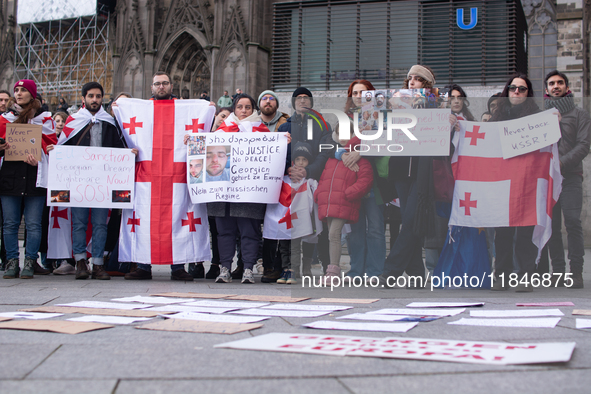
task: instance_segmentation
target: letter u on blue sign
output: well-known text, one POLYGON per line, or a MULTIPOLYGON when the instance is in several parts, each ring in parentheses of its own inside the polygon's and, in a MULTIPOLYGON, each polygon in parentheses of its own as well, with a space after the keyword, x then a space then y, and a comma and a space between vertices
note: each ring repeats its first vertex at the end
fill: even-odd
POLYGON ((464 22, 464 11, 462 8, 458 8, 457 11, 457 24, 460 29, 467 30, 471 29, 475 27, 477 23, 477 14, 478 8, 471 8, 470 11, 470 20, 469 24, 466 25, 464 22))

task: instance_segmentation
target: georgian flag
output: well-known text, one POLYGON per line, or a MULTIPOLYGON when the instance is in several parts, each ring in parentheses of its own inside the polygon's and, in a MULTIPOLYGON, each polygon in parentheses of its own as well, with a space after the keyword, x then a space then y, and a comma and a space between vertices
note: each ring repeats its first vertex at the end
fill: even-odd
POLYGON ((532 241, 541 251, 551 234, 552 209, 560 196, 562 179, 560 171, 557 143, 536 151, 508 159, 503 159, 498 127, 493 123, 460 121, 460 131, 455 133, 453 140, 455 150, 452 160, 452 166, 455 182, 450 225, 477 227, 535 226, 532 241))
POLYGON ((304 179, 293 185, 288 175, 284 177, 279 203, 275 204, 268 204, 264 218, 263 237, 268 239, 283 240, 287 240, 305 237, 319 234, 322 230, 322 224, 314 210, 315 205, 313 199, 313 194, 317 187, 318 182, 312 179, 304 179))
POLYGON ((61 145, 76 135, 90 123, 96 123, 100 121, 107 122, 115 126, 115 121, 113 117, 104 110, 101 106, 98 112, 93 115, 85 108, 80 109, 77 113, 70 115, 67 119, 62 132, 59 137, 58 144, 61 145))
POLYGON ((259 115, 255 112, 250 116, 240 121, 233 112, 230 114, 216 131, 231 132, 268 132, 270 131, 267 127, 262 121, 259 115))
POLYGON ((137 148, 139 152, 136 159, 135 200, 135 209, 123 210, 122 216, 119 255, 119 261, 152 264, 181 264, 211 260, 206 204, 192 204, 187 187, 187 149, 184 143, 184 134, 210 131, 215 111, 214 107, 204 100, 144 100, 123 98, 118 100, 114 112, 129 148, 137 148))
POLYGON ((47 258, 52 259, 59 259, 57 260, 72 258, 72 233, 71 210, 67 207, 50 206, 48 233, 48 243, 47 258))
MULTIPOLYGON (((38 164, 37 169, 37 175, 36 186, 38 187, 47 188, 48 168, 48 163, 47 146, 57 144, 57 138, 55 130, 55 125, 50 112, 44 112, 29 121, 30 124, 41 125, 42 127, 42 149, 41 160, 38 164)), ((0 116, 0 138, 6 139, 6 126, 8 123, 12 123, 18 118, 13 113, 8 112, 0 116)), ((0 168, 3 162, 4 156, 0 162, 0 168)))

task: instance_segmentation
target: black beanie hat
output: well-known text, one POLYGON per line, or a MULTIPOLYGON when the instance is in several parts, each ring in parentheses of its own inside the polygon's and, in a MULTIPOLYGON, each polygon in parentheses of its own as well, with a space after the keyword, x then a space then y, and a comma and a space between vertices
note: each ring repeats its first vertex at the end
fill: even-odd
POLYGON ((302 142, 298 142, 293 149, 292 155, 294 162, 297 157, 303 156, 307 159, 309 164, 312 163, 313 159, 311 147, 308 143, 302 142))
POLYGON ((310 106, 313 107, 313 98, 311 91, 304 87, 298 87, 294 92, 292 95, 292 106, 295 111, 295 98, 303 93, 311 98, 311 102, 310 106))

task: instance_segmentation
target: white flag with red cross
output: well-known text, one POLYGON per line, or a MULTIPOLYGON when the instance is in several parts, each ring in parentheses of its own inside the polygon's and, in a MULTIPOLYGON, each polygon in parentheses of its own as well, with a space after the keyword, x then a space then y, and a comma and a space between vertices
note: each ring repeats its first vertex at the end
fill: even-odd
POLYGON ((225 120, 216 131, 231 132, 268 132, 270 131, 266 125, 263 122, 259 115, 255 112, 254 114, 240 121, 233 112, 225 120))
POLYGON ((206 204, 192 204, 187 190, 187 148, 184 144, 184 135, 197 132, 209 132, 213 121, 215 108, 203 100, 153 100, 119 99, 114 110, 117 120, 120 125, 129 148, 137 148, 139 152, 136 162, 135 210, 123 210, 122 216, 119 255, 119 261, 152 264, 181 264, 211 260, 206 204))
POLYGON ((70 208, 54 206, 49 208, 50 210, 49 218, 48 235, 48 243, 47 258, 52 259, 67 259, 72 257, 72 232, 71 213, 70 208))
POLYGON ((484 123, 460 121, 460 131, 455 133, 453 140, 455 150, 452 160, 452 166, 455 182, 452 210, 449 224, 470 227, 498 227, 535 226, 532 242, 541 250, 551 235, 552 209, 560 195, 562 182, 557 145, 555 144, 536 151, 508 159, 503 159, 498 125, 494 122, 484 123))

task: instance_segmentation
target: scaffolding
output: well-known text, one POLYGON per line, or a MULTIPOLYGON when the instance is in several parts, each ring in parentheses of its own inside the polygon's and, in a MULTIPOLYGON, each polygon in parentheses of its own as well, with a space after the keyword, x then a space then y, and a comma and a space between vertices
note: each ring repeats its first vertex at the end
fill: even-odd
POLYGON ((15 56, 15 71, 18 79, 33 79, 37 85, 38 91, 45 97, 69 97, 72 103, 77 103, 81 87, 85 82, 94 81, 101 83, 107 92, 107 81, 111 68, 109 56, 109 22, 110 14, 108 10, 102 12, 99 4, 99 11, 93 15, 74 18, 35 23, 19 24, 20 31, 16 37, 15 56))

